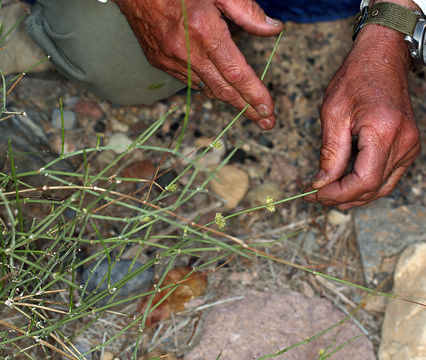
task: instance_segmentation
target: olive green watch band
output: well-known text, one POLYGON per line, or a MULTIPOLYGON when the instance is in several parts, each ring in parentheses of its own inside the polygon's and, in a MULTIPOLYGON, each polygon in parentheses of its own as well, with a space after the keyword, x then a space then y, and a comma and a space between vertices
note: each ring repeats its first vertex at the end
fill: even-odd
POLYGON ((355 38, 361 28, 366 25, 375 24, 390 28, 406 35, 413 36, 416 25, 420 18, 420 14, 397 4, 388 2, 381 2, 383 3, 378 3, 370 7, 365 7, 357 16, 355 22, 353 34, 353 40, 355 38))

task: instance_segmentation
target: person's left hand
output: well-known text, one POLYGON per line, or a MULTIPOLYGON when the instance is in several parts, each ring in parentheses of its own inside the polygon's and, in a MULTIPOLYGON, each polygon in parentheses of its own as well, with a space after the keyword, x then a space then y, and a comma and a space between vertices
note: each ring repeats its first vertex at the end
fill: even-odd
POLYGON ((408 75, 410 64, 410 59, 401 34, 389 29, 375 25, 369 25, 361 31, 351 51, 327 88, 321 111, 321 119, 323 128, 322 143, 320 158, 320 170, 307 190, 319 189, 317 193, 306 197, 307 200, 319 202, 325 205, 336 205, 342 210, 355 206, 359 206, 387 195, 392 191, 406 170, 412 163, 420 151, 419 131, 414 120, 408 90, 408 75), (351 173, 346 173, 352 150, 352 136, 358 136, 358 152, 351 173))

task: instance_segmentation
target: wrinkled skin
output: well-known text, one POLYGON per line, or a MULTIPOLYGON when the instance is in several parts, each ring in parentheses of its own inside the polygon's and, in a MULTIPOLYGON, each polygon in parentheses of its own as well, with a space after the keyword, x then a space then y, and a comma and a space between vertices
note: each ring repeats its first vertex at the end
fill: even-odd
MULTIPOLYGON (((226 21, 221 17, 223 15, 249 32, 261 36, 270 36, 278 34, 283 28, 283 23, 267 17, 257 3, 251 0, 185 0, 189 30, 191 61, 191 74, 193 87, 197 88, 201 81, 206 85, 203 89, 207 95, 223 100, 239 110, 250 104, 244 115, 254 121, 263 129, 270 129, 275 125, 274 104, 271 96, 266 88, 248 64, 232 39, 226 21)), ((151 64, 174 76, 187 84, 187 50, 185 42, 185 31, 181 0, 115 0, 135 33, 144 52, 151 64)))
MULTIPOLYGON (((320 170, 307 190, 318 189, 318 193, 308 196, 306 200, 337 206, 342 210, 365 204, 390 193, 420 151, 419 131, 414 121, 408 91, 408 74, 411 64, 402 35, 392 30, 375 25, 368 25, 361 30, 352 49, 328 86, 321 110, 321 119, 323 130, 320 164, 320 170), (352 172, 346 174, 352 150, 352 136, 358 136, 358 151, 352 172)), ((278 34, 283 28, 282 24, 267 17, 257 4, 251 0, 185 0, 187 10, 191 51, 192 80, 195 88, 202 80, 206 85, 203 89, 207 95, 223 100, 240 110, 247 104, 251 104, 244 114, 264 129, 270 129, 275 125, 274 104, 268 91, 247 63, 231 38, 228 27, 222 15, 254 35, 269 36, 278 34)), ((181 7, 181 0, 115 0, 134 31, 147 57, 152 64, 187 83, 187 59, 184 24, 181 7)), ((390 0, 406 6, 416 6, 409 0, 390 0)))
POLYGON ((387 195, 392 191, 406 170, 413 162, 420 151, 419 131, 414 120, 408 90, 408 75, 411 63, 403 35, 389 29, 375 25, 368 25, 361 31, 351 51, 327 88, 321 110, 321 117, 323 132, 320 159, 320 170, 308 190, 319 189, 318 193, 310 196, 309 200, 319 202, 326 205, 336 205, 342 210, 355 206, 359 206, 387 195), (352 152, 352 136, 358 136, 358 151, 352 171, 348 174, 344 174, 352 152))

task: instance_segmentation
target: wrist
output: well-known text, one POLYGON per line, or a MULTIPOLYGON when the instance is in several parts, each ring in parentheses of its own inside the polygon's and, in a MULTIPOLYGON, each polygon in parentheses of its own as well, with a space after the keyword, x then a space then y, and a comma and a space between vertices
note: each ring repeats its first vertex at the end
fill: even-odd
POLYGON ((408 73, 412 65, 412 58, 410 57, 407 45, 404 39, 404 35, 394 30, 378 25, 370 24, 372 25, 365 26, 360 32, 354 43, 353 48, 362 52, 371 59, 374 58, 375 61, 384 66, 388 65, 394 67, 402 66, 405 70, 408 73))
MULTIPOLYGON (((363 11, 360 13, 354 28, 353 40, 357 39, 358 32, 362 39, 360 42, 371 41, 374 46, 375 50, 383 51, 384 54, 394 52, 408 69, 415 65, 415 69, 419 71, 419 60, 417 55, 409 55, 414 52, 422 54, 422 46, 418 39, 423 37, 418 33, 420 25, 420 31, 424 31, 422 23, 418 22, 415 32, 418 35, 413 35, 413 30, 414 22, 418 21, 419 17, 415 13, 422 13, 420 8, 413 0, 370 0, 362 3, 363 11), (407 38, 411 39, 409 44, 407 44, 407 38), (414 65, 412 57, 416 57, 414 65)), ((355 40, 355 44, 359 42, 355 40)))

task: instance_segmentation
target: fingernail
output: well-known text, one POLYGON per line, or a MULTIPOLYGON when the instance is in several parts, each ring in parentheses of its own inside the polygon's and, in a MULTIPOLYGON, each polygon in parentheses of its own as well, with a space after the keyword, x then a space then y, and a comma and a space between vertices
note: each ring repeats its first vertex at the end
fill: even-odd
POLYGON ((271 18, 268 16, 264 17, 266 18, 266 22, 271 25, 278 27, 279 26, 281 22, 279 20, 271 18))
POLYGON ((267 130, 271 128, 272 127, 272 123, 270 119, 265 118, 265 119, 260 120, 257 124, 258 124, 258 126, 265 130, 267 130))
POLYGON ((264 104, 263 104, 256 106, 256 111, 262 116, 267 116, 271 115, 270 110, 268 106, 264 104))
POLYGON ((311 183, 314 184, 319 182, 325 180, 326 176, 327 176, 326 172, 322 169, 320 169, 318 173, 313 177, 311 183))

